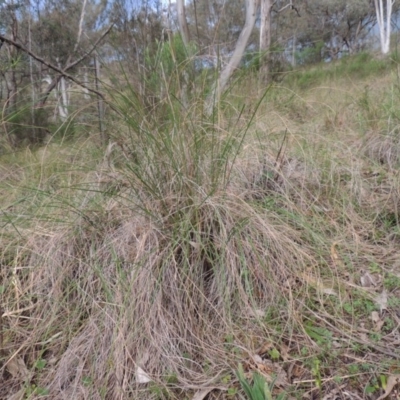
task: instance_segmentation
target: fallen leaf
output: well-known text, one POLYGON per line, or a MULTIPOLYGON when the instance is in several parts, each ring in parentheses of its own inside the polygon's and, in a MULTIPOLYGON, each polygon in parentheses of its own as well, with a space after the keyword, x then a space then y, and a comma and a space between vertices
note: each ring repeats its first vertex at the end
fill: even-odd
POLYGON ((283 360, 286 361, 290 360, 291 358, 289 353, 290 351, 288 346, 282 343, 280 346, 280 353, 283 360))
POLYGON ((268 383, 274 382, 274 385, 280 387, 286 387, 288 384, 288 380, 286 371, 280 366, 276 363, 274 363, 269 360, 265 359, 262 364, 257 364, 257 369, 260 374, 265 378, 268 383))
POLYGON ((386 290, 385 289, 375 298, 375 302, 380 308, 380 312, 384 311, 382 310, 387 310, 388 296, 388 294, 386 290))
POLYGON ((328 280, 329 281, 324 281, 318 277, 313 276, 313 272, 301 272, 298 277, 302 279, 302 280, 313 287, 320 292, 324 294, 333 295, 337 295, 337 294, 334 289, 332 289, 333 284, 332 281, 328 280))
POLYGON ((291 281, 290 279, 286 279, 283 283, 283 286, 287 288, 290 288, 291 286, 291 281))
POLYGON ((396 374, 398 375, 391 375, 388 379, 386 386, 386 389, 384 394, 377 399, 378 400, 382 400, 386 398, 392 391, 396 385, 400 382, 400 375, 396 374))
POLYGON ((253 361, 257 364, 261 364, 263 361, 260 355, 256 354, 252 356, 253 361))
POLYGON ((257 364, 257 371, 259 372, 266 377, 267 377, 267 381, 270 382, 272 381, 272 376, 274 372, 274 370, 270 367, 264 364, 257 364))
POLYGON ((361 285, 364 287, 372 287, 377 285, 377 281, 376 278, 367 271, 365 271, 363 275, 360 278, 361 285))
POLYGON ((257 318, 263 318, 265 315, 265 311, 264 311, 260 309, 254 309, 256 310, 251 310, 253 311, 253 315, 257 318))
POLYGON ((201 249, 201 245, 198 243, 193 241, 189 241, 189 243, 195 250, 199 250, 201 249))
POLYGON ((274 345, 270 342, 266 342, 258 348, 256 352, 258 355, 262 356, 264 354, 268 353, 268 352, 273 346, 274 345))
POLYGON ((295 380, 299 380, 307 374, 307 370, 297 363, 295 362, 291 364, 288 369, 288 379, 294 382, 295 380))
POLYGON ((368 335, 366 333, 362 332, 361 334, 360 332, 360 336, 359 334, 361 340, 368 343, 369 341, 368 335))
POLYGON ((143 369, 142 369, 138 366, 136 369, 136 382, 142 384, 147 383, 151 381, 151 379, 143 369))
POLYGON ((336 250, 336 246, 339 244, 337 242, 333 242, 331 246, 331 258, 333 262, 333 263, 337 263, 339 261, 339 257, 336 250))
POLYGON ((373 311, 371 314, 371 318, 374 323, 376 323, 380 321, 381 320, 378 312, 377 311, 373 311))
POLYGON ((280 387, 284 388, 288 386, 289 384, 288 377, 286 371, 281 367, 277 368, 276 369, 276 376, 274 380, 274 385, 280 387))
POLYGON ((197 392, 194 396, 192 400, 202 400, 214 389, 212 388, 208 388, 197 392))
POLYGON ((379 332, 382 328, 384 324, 384 323, 383 319, 382 321, 379 314, 377 311, 373 311, 371 314, 371 318, 372 320, 375 324, 375 329, 373 329, 377 332, 379 332))
POLYGON ((8 362, 6 367, 9 373, 15 378, 21 378, 22 380, 26 380, 29 376, 29 372, 25 364, 25 363, 21 357, 15 357, 8 362))
POLYGON ((385 322, 382 320, 380 321, 376 324, 375 331, 379 332, 379 330, 380 332, 385 322))

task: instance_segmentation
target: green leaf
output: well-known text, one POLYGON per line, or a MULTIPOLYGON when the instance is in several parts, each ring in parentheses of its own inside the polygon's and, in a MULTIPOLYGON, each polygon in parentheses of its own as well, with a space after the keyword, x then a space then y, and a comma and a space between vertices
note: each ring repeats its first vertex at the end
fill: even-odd
POLYGON ((276 361, 277 360, 280 358, 280 352, 275 348, 274 348, 269 351, 269 354, 272 360, 276 361))
POLYGON ((47 361, 43 359, 38 359, 40 360, 37 360, 35 364, 35 368, 40 371, 45 368, 47 361))

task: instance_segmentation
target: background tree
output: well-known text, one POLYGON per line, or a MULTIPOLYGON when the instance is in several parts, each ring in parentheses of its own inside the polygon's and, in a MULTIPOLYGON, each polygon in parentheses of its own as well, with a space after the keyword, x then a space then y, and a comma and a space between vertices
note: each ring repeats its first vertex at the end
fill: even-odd
MULTIPOLYGON (((299 17, 291 24, 292 36, 295 40, 292 44, 293 53, 297 53, 299 63, 316 62, 323 60, 334 60, 344 54, 350 54, 362 50, 367 45, 366 40, 376 20, 373 6, 370 0, 357 0, 350 2, 343 0, 297 0, 296 5, 299 11, 299 17)), ((283 20, 288 15, 282 15, 281 22, 285 24, 283 20)), ((285 28, 281 30, 285 33, 285 28)))
POLYGON ((125 0, 0 0, 0 32, 12 41, 3 44, 0 50, 0 94, 3 98, 3 108, 10 122, 16 109, 22 115, 20 105, 29 103, 30 125, 38 124, 37 113, 47 105, 57 110, 57 115, 65 120, 71 107, 80 108, 79 96, 69 97, 72 85, 66 74, 82 84, 82 95, 89 99, 88 94, 94 87, 94 61, 89 55, 93 50, 93 46, 112 21, 115 26, 108 41, 96 47, 98 59, 116 77, 117 65, 122 66, 137 90, 151 104, 164 98, 168 92, 167 85, 160 85, 159 77, 178 73, 180 85, 176 93, 182 95, 196 76, 194 69, 210 76, 218 76, 218 81, 212 88, 212 99, 219 99, 234 72, 241 68, 257 67, 262 81, 266 82, 278 71, 288 69, 291 65, 333 60, 366 48, 373 27, 378 23, 382 49, 389 52, 390 27, 384 28, 391 16, 396 14, 399 8, 395 1, 373 0, 261 0, 180 0, 176 2, 125 0), (183 43, 176 36, 181 31, 183 43), (11 43, 18 43, 23 47, 15 47, 11 43), (37 55, 31 58, 27 53, 37 55))
MULTIPOLYGON (((23 62, 25 58, 21 51, 6 43, 2 47, 2 68, 1 72, 4 80, 7 93, 6 96, 5 107, 6 115, 10 114, 13 111, 15 111, 18 100, 19 86, 25 77, 23 62)), ((18 13, 21 9, 23 7, 21 3, 8 2, 1 3, 0 13, 1 25, 2 31, 10 36, 13 40, 17 40, 21 34, 19 31, 18 13)))
MULTIPOLYGON (((193 0, 186 3, 186 12, 191 38, 196 43, 197 49, 197 57, 201 58, 202 62, 209 67, 224 66, 228 61, 232 53, 243 26, 245 19, 245 1, 241 0, 232 0, 228 2, 221 0, 193 0)), ((253 31, 248 42, 249 46, 258 42, 256 36, 253 31)))
POLYGON ((176 2, 179 27, 180 32, 182 36, 182 39, 186 47, 187 46, 188 46, 190 42, 190 33, 187 22, 186 15, 185 4, 184 0, 177 0, 176 2))
POLYGON ((246 18, 245 23, 237 41, 234 51, 227 65, 222 69, 211 95, 208 100, 207 108, 209 113, 211 112, 211 106, 215 101, 218 102, 234 71, 239 65, 241 61, 256 21, 259 4, 259 0, 246 0, 246 18))
MULTIPOLYGON (((288 0, 284 2, 267 0, 261 0, 260 15, 260 41, 259 45, 260 57, 259 64, 260 62, 260 77, 261 82, 267 83, 269 79, 270 64, 271 58, 271 48, 273 31, 273 19, 277 19, 281 13, 286 10, 292 10, 296 12, 297 16, 300 16, 298 9, 293 4, 292 0, 288 0)), ((281 28, 274 30, 277 34, 281 35, 281 28)), ((287 46, 286 42, 283 46, 287 46)))
POLYGON ((269 61, 266 55, 271 46, 271 14, 273 5, 272 0, 261 0, 260 15, 260 42, 259 46, 260 54, 261 66, 260 73, 261 77, 261 81, 267 82, 269 73, 269 61))
MULTIPOLYGON (((79 82, 79 65, 87 60, 89 55, 97 45, 96 41, 104 30, 97 25, 105 11, 106 5, 105 1, 86 0, 82 2, 70 0, 61 0, 31 1, 27 0, 18 4, 4 3, 1 9, 2 17, 2 36, 4 45, 0 55, 2 59, 9 57, 8 68, 1 71, 8 88, 7 98, 5 105, 7 121, 14 124, 17 122, 26 128, 13 132, 13 142, 22 140, 28 135, 34 140, 41 140, 44 134, 41 125, 46 125, 46 118, 43 108, 51 92, 55 91, 56 95, 58 115, 64 119, 68 116, 69 96, 69 83, 65 78, 69 70, 75 77, 69 75, 75 82, 79 82), (18 113, 12 113, 18 101, 18 113), (25 92, 29 86, 31 91, 28 97, 25 92)), ((7 133, 11 137, 9 129, 7 133)))
POLYGON ((388 54, 390 47, 391 21, 393 6, 396 0, 385 0, 387 1, 379 0, 374 0, 376 14, 380 37, 381 50, 384 55, 388 54))

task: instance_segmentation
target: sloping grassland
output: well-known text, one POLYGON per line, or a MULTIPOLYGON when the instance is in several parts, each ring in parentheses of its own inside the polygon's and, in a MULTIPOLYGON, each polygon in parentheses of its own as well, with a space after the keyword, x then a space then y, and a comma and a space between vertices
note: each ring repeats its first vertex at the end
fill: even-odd
POLYGON ((151 108, 133 90, 110 91, 109 96, 119 114, 110 114, 106 123, 111 145, 102 146, 95 128, 90 134, 67 141, 52 140, 38 149, 23 149, 0 156, 0 289, 1 307, 0 399, 245 399, 237 374, 240 364, 248 381, 258 372, 270 387, 273 398, 297 398, 376 399, 385 393, 392 397, 399 372, 400 278, 399 168, 400 164, 400 83, 398 63, 362 55, 333 65, 293 72, 260 94, 257 78, 250 74, 241 78, 211 117, 204 116, 202 98, 197 87, 185 103, 170 95, 151 108))

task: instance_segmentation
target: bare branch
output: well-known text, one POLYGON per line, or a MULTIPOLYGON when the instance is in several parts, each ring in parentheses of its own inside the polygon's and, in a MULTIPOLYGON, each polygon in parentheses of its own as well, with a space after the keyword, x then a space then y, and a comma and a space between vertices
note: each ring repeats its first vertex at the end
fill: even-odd
POLYGON ((298 9, 299 8, 297 8, 293 5, 291 6, 292 10, 296 11, 298 17, 301 17, 300 13, 298 9))
POLYGON ((289 3, 287 4, 275 12, 280 13, 284 11, 284 10, 290 7, 292 7, 292 5, 293 4, 289 3))
MULTIPOLYGON (((293 4, 292 0, 290 0, 289 3, 288 3, 280 9, 275 12, 280 13, 286 9, 290 7, 292 10, 296 11, 296 12, 299 17, 301 16, 299 10, 293 4)), ((274 4, 277 2, 275 1, 273 4, 274 4)))
MULTIPOLYGON (((92 47, 91 49, 78 59, 70 63, 63 69, 60 68, 46 60, 37 55, 30 50, 26 48, 21 44, 1 34, 0 35, 0 41, 8 44, 24 52, 39 62, 73 82, 79 86, 95 94, 105 100, 104 95, 97 90, 90 88, 82 82, 81 82, 67 72, 70 69, 81 62, 87 57, 95 50, 99 43, 111 30, 113 25, 111 25, 99 38, 92 47)), ((55 86, 57 82, 53 80, 46 92, 50 93, 55 86)))

